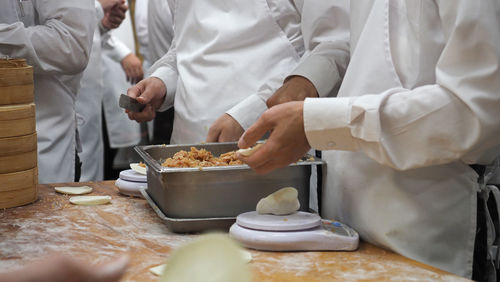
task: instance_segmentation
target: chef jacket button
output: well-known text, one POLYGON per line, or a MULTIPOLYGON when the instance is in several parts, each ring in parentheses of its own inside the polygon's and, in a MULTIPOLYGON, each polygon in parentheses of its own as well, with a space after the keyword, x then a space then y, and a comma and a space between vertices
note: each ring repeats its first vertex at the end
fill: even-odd
POLYGON ((327 146, 330 147, 335 147, 336 145, 336 143, 332 141, 331 141, 327 143, 327 146))

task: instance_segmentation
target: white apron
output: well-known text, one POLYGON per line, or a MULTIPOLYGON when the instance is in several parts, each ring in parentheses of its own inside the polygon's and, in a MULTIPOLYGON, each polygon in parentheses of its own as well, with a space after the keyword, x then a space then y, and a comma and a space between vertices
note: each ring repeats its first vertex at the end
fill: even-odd
POLYGON ((271 80, 277 89, 285 77, 298 63, 300 56, 272 15, 268 4, 265 0, 251 1, 242 0, 232 1, 217 0, 213 1, 195 0, 191 1, 176 1, 174 20, 174 32, 177 44, 177 67, 179 75, 174 104, 175 114, 171 143, 197 143, 205 141, 210 125, 228 110, 249 96, 257 93, 259 87, 271 80), (198 32, 202 27, 203 33, 198 32))
MULTIPOLYGON (((322 204, 322 213, 324 217, 335 218, 348 224, 356 230, 364 240, 392 250, 414 259, 466 277, 471 277, 476 223, 476 194, 479 190, 476 172, 463 162, 457 161, 444 165, 400 171, 382 165, 369 158, 363 153, 331 150, 323 152, 323 157, 328 163, 323 195, 322 204)), ((358 96, 371 93, 379 93, 392 88, 412 88, 429 83, 433 80, 436 56, 428 56, 425 60, 435 60, 428 64, 429 68, 419 71, 425 77, 407 78, 403 86, 392 56, 400 55, 391 50, 393 35, 389 23, 393 18, 389 0, 382 0, 373 2, 373 10, 368 3, 351 3, 351 13, 353 18, 366 18, 364 25, 351 22, 351 61, 338 96, 358 96), (363 32, 367 26, 371 27, 369 32, 363 32), (355 4, 366 5, 363 9, 355 4)), ((444 38, 427 38, 430 49, 425 51, 440 53, 444 46, 444 38)), ((404 61, 399 57, 398 65, 403 68, 404 61)), ((426 67, 415 62, 410 67, 426 67)), ((408 38, 411 44, 413 38, 408 38)))
POLYGON ((87 62, 87 56, 90 49, 91 39, 95 25, 95 9, 93 1, 89 0, 85 1, 21 1, 8 0, 0 2, 0 23, 9 24, 21 20, 24 24, 7 27, 0 25, 0 55, 7 55, 11 57, 24 57, 34 68, 34 77, 38 155, 39 183, 74 182, 76 139, 76 125, 75 102, 83 67, 87 62), (39 29, 32 35, 26 27, 44 23, 50 20, 53 28, 57 28, 61 33, 56 36, 52 30, 39 29), (72 21, 68 19, 79 17, 79 21, 72 21), (62 52, 70 56, 54 54, 62 52), (60 42, 53 40, 64 40, 64 44, 60 42), (50 42, 52 48, 46 45, 50 42), (63 73, 72 73, 64 76, 63 73), (55 21, 50 18, 60 19, 55 21), (4 15, 9 15, 4 19, 4 15))

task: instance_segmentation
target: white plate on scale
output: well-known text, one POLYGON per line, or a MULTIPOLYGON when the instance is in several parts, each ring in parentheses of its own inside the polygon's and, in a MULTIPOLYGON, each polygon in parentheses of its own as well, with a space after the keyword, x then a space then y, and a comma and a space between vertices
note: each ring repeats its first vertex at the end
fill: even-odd
POLYGON ((236 223, 231 226, 230 231, 230 236, 238 241, 246 247, 259 250, 280 251, 318 251, 341 250, 349 251, 357 249, 359 239, 359 235, 351 228, 339 222, 321 219, 318 215, 304 212, 298 212, 288 215, 283 216, 269 215, 261 215, 254 211, 241 214, 237 218, 236 223))
POLYGON ((147 189, 147 179, 146 175, 138 173, 131 169, 120 171, 119 177, 114 184, 118 187, 120 193, 130 196, 143 197, 141 193, 140 194, 140 189, 147 189))

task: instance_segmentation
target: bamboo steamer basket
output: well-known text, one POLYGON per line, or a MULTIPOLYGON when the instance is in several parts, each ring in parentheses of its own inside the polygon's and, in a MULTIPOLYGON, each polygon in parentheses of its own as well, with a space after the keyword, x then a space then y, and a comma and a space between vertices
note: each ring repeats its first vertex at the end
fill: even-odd
POLYGON ((3 156, 16 154, 34 151, 36 151, 37 147, 37 137, 36 133, 32 133, 32 134, 20 136, 12 137, 0 138, 0 156, 3 156))
POLYGON ((27 104, 7 106, 0 106, 0 138, 19 136, 32 134, 36 132, 35 104, 31 103, 32 104, 27 104))
POLYGON ((37 167, 28 170, 10 173, 0 174, 0 190, 0 209, 5 208, 9 208, 27 204, 34 202, 37 198, 37 180, 38 178, 37 167))
POLYGON ((19 104, 34 103, 33 67, 28 66, 25 59, 0 59, 0 105, 8 105, 19 104))
POLYGON ((37 142, 36 133, 32 133, 34 134, 5 138, 0 138, 0 173, 8 173, 26 170, 37 166, 37 142))
POLYGON ((37 200, 38 169, 37 164, 37 143, 33 80, 33 69, 27 65, 25 59, 0 59, 0 208, 9 208, 27 204, 37 200))

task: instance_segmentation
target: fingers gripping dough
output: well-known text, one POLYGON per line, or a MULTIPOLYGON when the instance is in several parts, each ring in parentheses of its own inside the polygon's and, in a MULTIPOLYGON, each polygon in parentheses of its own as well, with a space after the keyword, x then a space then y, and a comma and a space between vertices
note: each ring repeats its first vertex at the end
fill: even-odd
POLYGON ((260 200, 257 205, 256 210, 259 214, 264 214, 285 215, 290 214, 296 211, 300 208, 300 204, 298 200, 298 192, 295 188, 291 187, 286 187, 279 190, 260 200))

